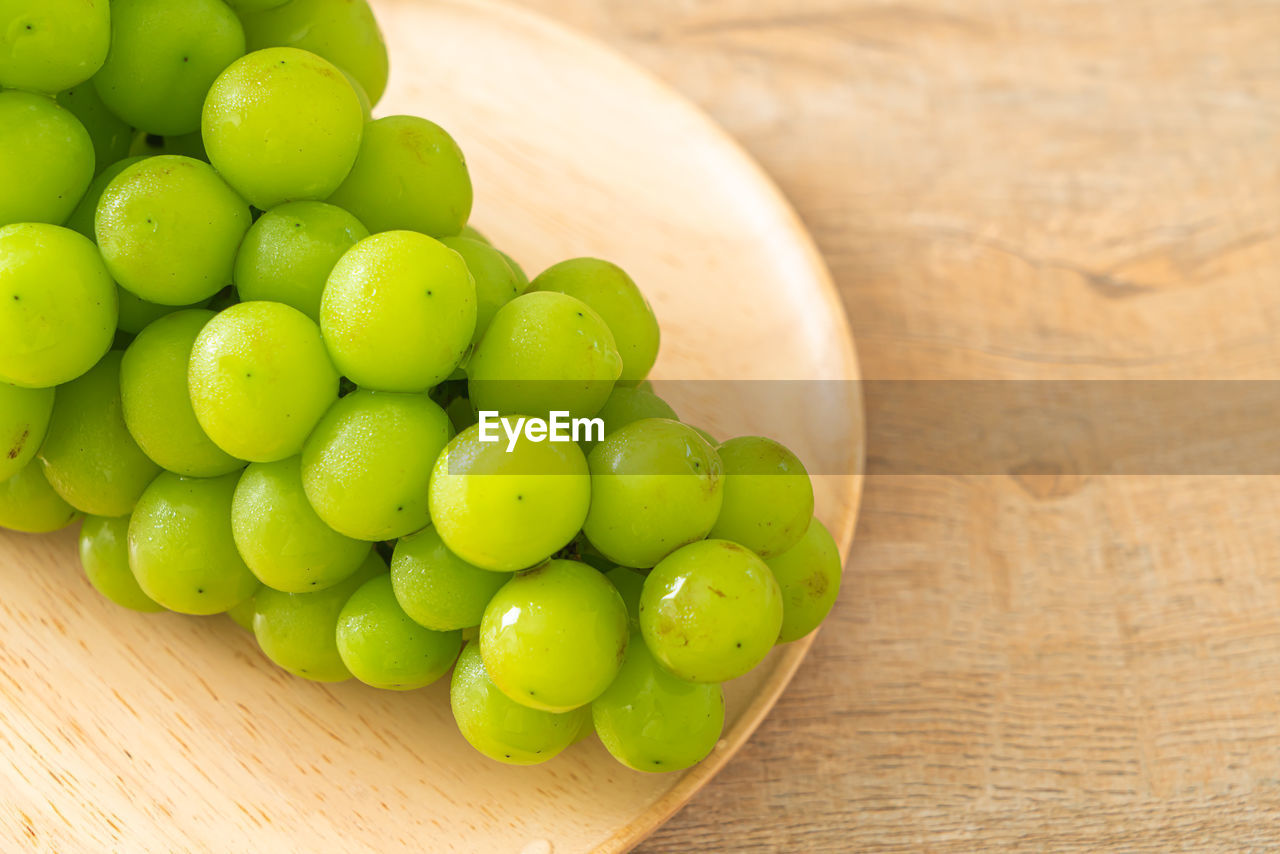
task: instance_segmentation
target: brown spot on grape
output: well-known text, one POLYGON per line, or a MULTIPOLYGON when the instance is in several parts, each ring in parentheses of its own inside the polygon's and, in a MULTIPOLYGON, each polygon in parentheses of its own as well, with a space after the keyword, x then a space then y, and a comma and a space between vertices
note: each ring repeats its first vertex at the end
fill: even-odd
POLYGON ((825 575, 820 572, 815 572, 805 582, 806 586, 811 594, 816 598, 821 597, 828 589, 829 583, 825 575))
POLYGON ((721 598, 726 598, 726 594, 722 590, 709 586, 708 590, 721 598))
POLYGON ((29 436, 29 429, 24 429, 21 435, 15 444, 7 453, 8 459, 16 459, 21 452, 29 436))

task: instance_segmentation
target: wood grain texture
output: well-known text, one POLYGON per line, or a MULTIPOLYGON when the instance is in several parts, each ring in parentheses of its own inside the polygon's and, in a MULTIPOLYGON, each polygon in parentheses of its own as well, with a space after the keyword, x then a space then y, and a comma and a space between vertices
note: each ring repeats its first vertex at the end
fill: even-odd
MULTIPOLYGON (((866 375, 875 378, 1275 378, 1280 371, 1280 51, 1280 5, 1239 0, 981 0, 657 0, 639 5, 596 0, 522 0, 603 39, 690 95, 742 141, 778 180, 814 233, 842 292, 866 375)), ((1271 850, 1280 845, 1280 490, 1272 478, 1091 477, 1067 471, 1056 477, 870 477, 842 600, 795 680, 760 731, 723 773, 640 851, 1051 850, 1271 850)))
MULTIPOLYGON (((808 640, 778 648, 755 672, 727 686, 727 729, 711 757, 687 773, 651 775, 628 771, 590 741, 535 769, 499 765, 470 750, 451 721, 445 683, 407 694, 376 691, 357 684, 319 685, 290 677, 259 654, 252 639, 226 619, 128 613, 97 596, 77 568, 73 532, 36 538, 0 533, 0 851, 522 852, 537 854, 625 851, 670 814, 748 738, 803 658, 808 640)), ((778 190, 729 137, 680 97, 616 54, 527 12, 482 0, 374 0, 394 60, 391 85, 377 112, 425 114, 449 129, 466 152, 478 192, 473 222, 534 273, 563 258, 592 253, 618 261, 641 283, 662 323, 665 341, 654 376, 674 380, 824 378, 839 383, 859 376, 848 329, 822 258, 778 190)), ((826 470, 852 473, 814 479, 818 511, 847 552, 859 501, 862 422, 853 397, 836 401, 825 414, 842 430, 817 429, 812 413, 794 407, 759 410, 713 383, 682 383, 668 397, 683 416, 725 435, 756 431, 778 436, 806 459, 826 459, 826 470)))

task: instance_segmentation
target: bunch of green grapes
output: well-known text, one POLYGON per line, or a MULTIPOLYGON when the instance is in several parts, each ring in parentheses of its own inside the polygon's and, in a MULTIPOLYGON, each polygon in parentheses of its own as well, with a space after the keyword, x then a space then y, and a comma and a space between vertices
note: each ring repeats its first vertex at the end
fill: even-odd
POLYGON ((660 350, 659 320, 634 279, 619 266, 593 257, 564 260, 534 277, 469 224, 473 186, 461 149, 444 129, 421 116, 369 116, 388 84, 387 49, 364 0, 0 0, 0 506, 0 526, 35 534, 82 522, 79 551, 88 581, 111 601, 136 611, 228 616, 250 631, 268 659, 297 677, 411 691, 447 677, 458 731, 482 754, 513 765, 545 762, 593 732, 620 763, 646 773, 685 769, 713 751, 725 722, 723 683, 749 672, 777 645, 809 635, 829 613, 840 586, 841 561, 834 539, 815 515, 813 486, 799 458, 763 436, 718 441, 680 418, 646 381, 660 350), (599 422, 584 435, 555 436, 556 414, 599 422))

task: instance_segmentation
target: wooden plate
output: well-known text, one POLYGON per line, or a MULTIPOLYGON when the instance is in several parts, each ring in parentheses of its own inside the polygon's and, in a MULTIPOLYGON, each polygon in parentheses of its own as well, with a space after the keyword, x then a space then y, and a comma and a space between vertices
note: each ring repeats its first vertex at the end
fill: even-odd
MULTIPOLYGON (((509 768, 483 759, 466 745, 451 722, 444 683, 406 696, 351 685, 321 686, 289 677, 262 659, 250 637, 226 619, 134 615, 98 597, 79 574, 72 532, 46 537, 0 536, 0 835, 5 849, 72 850, 366 851, 615 852, 633 846, 692 796, 751 734, 802 661, 808 640, 777 650, 757 671, 729 686, 729 719, 723 741, 711 758, 685 774, 645 775, 623 769, 593 740, 538 768, 509 768)), ((858 378, 853 349, 839 302, 812 242, 773 185, 728 137, 678 96, 610 52, 532 15, 478 0, 376 0, 392 54, 393 82, 379 113, 413 112, 433 118, 453 132, 470 158, 478 199, 473 221, 533 272, 560 258, 586 253, 608 257, 630 270, 654 302, 666 335, 657 375, 684 380, 799 379, 834 381, 819 413, 789 406, 749 407, 715 383, 672 385, 672 401, 687 419, 713 428, 772 433, 830 472, 861 470, 861 418, 857 390, 837 382, 858 378)), ((816 477, 819 511, 847 553, 857 513, 859 476, 816 477)))

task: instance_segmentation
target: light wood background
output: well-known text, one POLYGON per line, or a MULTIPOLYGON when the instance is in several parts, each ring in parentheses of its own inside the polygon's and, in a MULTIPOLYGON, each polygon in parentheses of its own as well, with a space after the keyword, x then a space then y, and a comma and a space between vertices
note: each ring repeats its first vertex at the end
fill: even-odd
MULTIPOLYGON (((1280 361, 1280 4, 1226 0, 647 0, 521 0, 524 4, 600 37, 675 85, 730 129, 774 176, 814 232, 842 290, 866 376, 876 378, 1275 378, 1280 361)), ((1056 476, 870 477, 842 601, 792 686, 753 740, 708 788, 640 850, 646 852, 891 850, 1242 850, 1280 847, 1280 489, 1273 478, 1090 477, 1066 471, 1056 476)))

